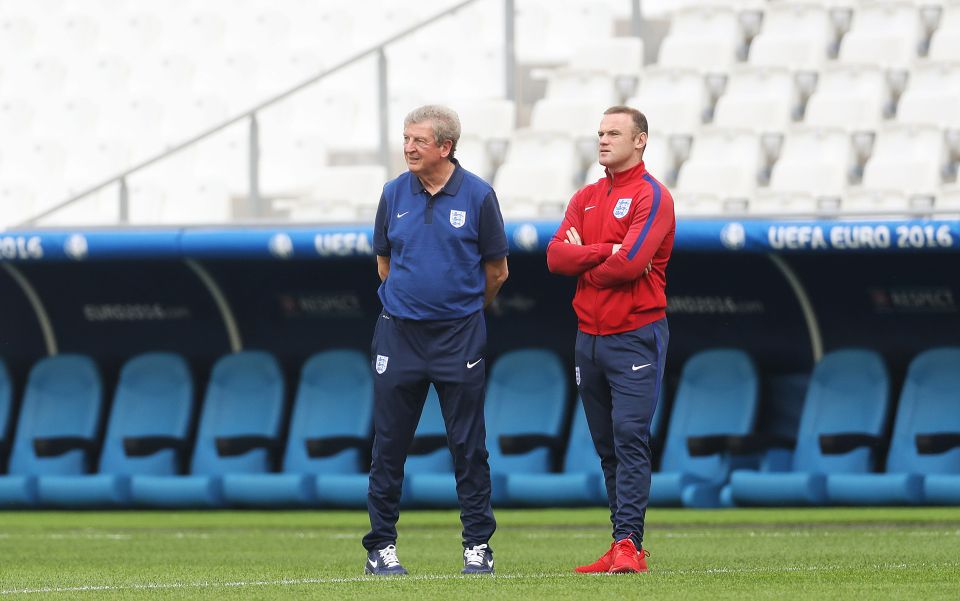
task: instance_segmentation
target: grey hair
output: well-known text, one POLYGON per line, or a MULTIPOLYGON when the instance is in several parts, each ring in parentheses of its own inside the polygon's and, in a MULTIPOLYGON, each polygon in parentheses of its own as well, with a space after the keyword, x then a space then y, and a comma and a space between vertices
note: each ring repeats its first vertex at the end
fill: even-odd
POLYGON ((414 124, 430 121, 433 127, 435 142, 439 146, 449 139, 452 143, 450 158, 454 157, 458 141, 461 134, 461 126, 459 118, 455 111, 445 106, 439 105, 425 105, 415 109, 408 113, 404 120, 404 127, 414 124))

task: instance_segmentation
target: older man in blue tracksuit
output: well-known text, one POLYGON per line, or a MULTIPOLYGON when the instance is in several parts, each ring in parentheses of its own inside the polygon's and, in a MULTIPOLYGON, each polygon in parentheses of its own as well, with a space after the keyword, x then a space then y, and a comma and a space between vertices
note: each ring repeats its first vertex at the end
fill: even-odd
POLYGON ((486 329, 483 310, 494 298, 507 277, 508 248, 498 201, 491 186, 459 165, 454 155, 461 128, 456 112, 441 106, 429 105, 414 110, 404 119, 404 156, 409 170, 385 185, 377 213, 374 234, 383 311, 377 322, 372 347, 374 375, 374 437, 368 496, 371 530, 362 541, 368 553, 365 573, 380 575, 400 575, 408 573, 397 558, 396 539, 404 465, 431 382, 438 392, 450 450, 453 455, 463 528, 464 573, 493 573, 493 552, 488 543, 496 527, 491 505, 491 482, 486 450, 484 413, 486 329))

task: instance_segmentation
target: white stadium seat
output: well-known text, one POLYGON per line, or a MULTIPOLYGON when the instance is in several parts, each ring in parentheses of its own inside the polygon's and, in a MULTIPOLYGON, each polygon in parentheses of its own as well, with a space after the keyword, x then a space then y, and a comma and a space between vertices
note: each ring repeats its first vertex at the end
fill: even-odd
POLYGON ((644 44, 641 39, 630 37, 614 37, 600 38, 583 41, 575 48, 569 62, 569 67, 573 69, 601 71, 612 77, 625 76, 638 76, 644 66, 644 44))
POLYGON ((791 73, 784 68, 760 68, 742 67, 732 72, 723 95, 718 99, 714 114, 713 124, 722 127, 746 128, 761 132, 783 132, 789 127, 799 103, 799 96, 791 73))
POLYGON ((677 195, 681 200, 701 198, 718 200, 725 203, 734 199, 745 204, 753 195, 757 186, 757 175, 762 166, 762 153, 758 135, 746 130, 732 130, 713 128, 704 128, 695 139, 689 159, 680 167, 676 187, 677 195))
POLYGON ((772 168, 769 190, 775 192, 808 194, 814 198, 823 196, 834 197, 840 196, 846 187, 849 173, 854 164, 853 150, 849 135, 840 129, 801 127, 796 127, 786 137, 779 157, 772 168))
POLYGON ((960 62, 950 63, 924 62, 916 65, 912 70, 908 84, 898 103, 897 122, 912 124, 927 124, 956 129, 960 129, 960 62))
POLYGON ((931 37, 928 56, 931 60, 948 61, 960 61, 960 0, 953 0, 945 3, 938 27, 931 37))
POLYGON ((673 16, 668 34, 661 44, 657 65, 664 67, 695 69, 705 72, 727 72, 736 61, 738 53, 745 40, 735 11, 729 7, 715 6, 701 7, 691 7, 678 10, 673 16))
POLYGON ((893 69, 907 69, 918 56, 918 49, 923 36, 923 25, 918 7, 909 2, 899 2, 889 1, 865 3, 854 12, 851 30, 843 37, 839 51, 838 60, 845 63, 854 64, 870 63, 893 69))
POLYGON ((883 118, 890 96, 884 72, 876 66, 845 66, 838 65, 825 68, 820 75, 816 90, 810 98, 807 104, 804 122, 813 126, 840 127, 849 130, 872 131, 877 129, 883 118))
POLYGON ((810 3, 771 2, 766 9, 762 29, 751 43, 748 59, 751 64, 761 66, 780 66, 795 70, 819 71, 828 58, 829 49, 834 42, 836 35, 829 13, 824 6, 810 3))
POLYGON ((628 105, 636 107, 646 115, 652 131, 663 134, 680 134, 691 135, 700 129, 704 114, 709 104, 709 96, 703 79, 696 71, 677 69, 660 69, 650 68, 643 72, 636 95, 627 101, 628 105))
POLYGON ((944 141, 943 131, 933 126, 890 124, 878 133, 871 158, 866 163, 863 176, 862 187, 869 190, 889 190, 900 192, 906 196, 921 195, 933 196, 940 187, 943 167, 946 162, 946 147, 944 141))

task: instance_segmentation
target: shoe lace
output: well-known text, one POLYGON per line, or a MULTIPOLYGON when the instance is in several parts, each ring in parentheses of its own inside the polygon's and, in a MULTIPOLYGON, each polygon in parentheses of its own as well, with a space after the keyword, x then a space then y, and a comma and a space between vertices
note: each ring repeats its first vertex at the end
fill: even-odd
POLYGON ((464 554, 467 564, 474 565, 482 565, 488 546, 485 544, 481 544, 464 550, 464 554))
POLYGON ((387 568, 392 568, 400 565, 399 559, 398 559, 395 545, 390 545, 378 551, 381 559, 387 568))

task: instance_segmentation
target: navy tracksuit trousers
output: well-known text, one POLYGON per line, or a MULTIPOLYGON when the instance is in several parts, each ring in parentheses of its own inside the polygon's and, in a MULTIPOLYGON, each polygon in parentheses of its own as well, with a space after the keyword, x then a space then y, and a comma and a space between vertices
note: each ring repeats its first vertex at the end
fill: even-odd
POLYGON ((576 379, 594 445, 600 457, 605 480, 615 541, 631 537, 639 550, 643 538, 645 513, 649 496, 651 474, 650 427, 662 383, 669 334, 667 320, 664 318, 635 330, 606 336, 594 336, 578 331, 575 350, 576 379))
POLYGON ((367 551, 395 544, 405 461, 422 412, 430 383, 435 384, 446 428, 448 445, 453 457, 465 547, 487 543, 494 533, 496 525, 491 505, 491 484, 484 417, 486 324, 481 311, 461 319, 426 321, 400 319, 383 312, 377 322, 372 347, 372 365, 374 369, 374 437, 368 493, 368 510, 372 529, 362 540, 367 551))

